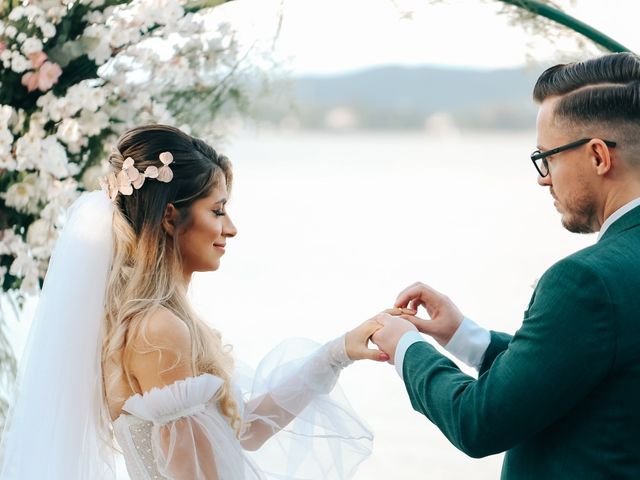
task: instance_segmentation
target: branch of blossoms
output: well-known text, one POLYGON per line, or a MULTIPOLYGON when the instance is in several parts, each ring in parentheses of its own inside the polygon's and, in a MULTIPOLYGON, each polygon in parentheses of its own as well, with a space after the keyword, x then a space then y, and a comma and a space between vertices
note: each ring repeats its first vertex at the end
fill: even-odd
MULTIPOLYGON (((224 0, 23 0, 20 4, 2 3, 0 17, 0 291, 14 296, 21 307, 27 295, 37 294, 44 278, 53 246, 64 223, 64 213, 82 191, 96 188, 98 179, 105 171, 104 159, 119 134, 133 125, 157 123, 192 125, 190 134, 207 137, 221 110, 240 113, 245 97, 245 76, 256 74, 249 67, 241 68, 247 60, 247 51, 239 45, 232 25, 220 20, 212 26, 206 19, 224 0)), ((0 357, 7 356, 7 345, 3 341, 3 319, 0 315, 0 357)), ((269 57, 270 51, 253 48, 250 55, 269 57)), ((2 361, 0 369, 13 370, 13 363, 2 361)), ((0 400, 0 420, 3 409, 0 400)))
POLYGON ((241 64, 245 59, 237 44, 230 24, 220 23, 216 30, 205 28, 205 13, 200 8, 220 3, 215 1, 192 3, 175 0, 135 0, 128 3, 99 0, 48 0, 44 2, 29 2, 16 7, 0 22, 0 81, 2 85, 0 116, 0 202, 4 208, 0 219, 1 265, 7 269, 0 281, 4 290, 18 290, 23 293, 35 293, 46 269, 50 247, 60 226, 62 214, 83 189, 93 186, 102 169, 100 162, 110 142, 129 125, 154 122, 175 123, 178 116, 184 124, 190 119, 182 110, 188 103, 208 106, 198 110, 199 119, 193 125, 210 125, 223 105, 242 105, 241 64))

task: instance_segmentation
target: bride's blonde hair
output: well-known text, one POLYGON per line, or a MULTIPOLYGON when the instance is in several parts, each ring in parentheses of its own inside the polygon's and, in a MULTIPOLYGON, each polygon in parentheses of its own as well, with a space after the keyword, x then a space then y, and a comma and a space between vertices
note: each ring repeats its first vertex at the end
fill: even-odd
POLYGON ((117 194, 114 204, 113 231, 114 246, 112 264, 106 292, 102 356, 103 372, 112 372, 104 377, 105 391, 114 391, 113 387, 124 377, 134 392, 131 373, 127 370, 127 357, 131 352, 133 339, 143 338, 149 346, 149 352, 161 349, 147 340, 145 333, 146 318, 159 307, 165 307, 185 323, 191 334, 192 368, 196 375, 208 373, 221 377, 224 382, 216 397, 222 412, 238 432, 240 425, 238 406, 231 392, 230 377, 233 363, 229 349, 223 345, 220 334, 204 323, 190 306, 182 280, 183 276, 178 240, 180 228, 188 228, 190 220, 190 207, 194 201, 207 196, 222 178, 226 179, 227 188, 231 189, 232 173, 230 162, 204 142, 170 126, 151 125, 130 129, 119 140, 109 159, 112 170, 119 173, 126 158, 131 157, 135 162, 135 167, 143 173, 148 166, 160 167, 159 154, 169 151, 174 157, 170 166, 174 176, 169 183, 148 179, 141 188, 130 195, 117 194), (173 236, 166 235, 162 222, 167 204, 173 204, 180 213, 173 236))

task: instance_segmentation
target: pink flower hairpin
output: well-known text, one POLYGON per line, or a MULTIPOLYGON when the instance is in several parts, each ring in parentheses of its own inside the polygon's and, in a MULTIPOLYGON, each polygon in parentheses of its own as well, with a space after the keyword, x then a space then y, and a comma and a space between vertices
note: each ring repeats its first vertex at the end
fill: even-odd
POLYGON ((124 161, 121 171, 117 173, 112 172, 105 177, 99 179, 101 188, 105 191, 111 200, 114 201, 119 193, 127 196, 132 194, 135 188, 137 190, 141 188, 145 182, 146 178, 156 179, 164 183, 169 183, 173 178, 173 172, 169 166, 173 161, 173 155, 169 152, 164 152, 160 154, 159 158, 163 165, 159 168, 155 166, 148 166, 142 174, 135 166, 133 158, 127 157, 124 161))

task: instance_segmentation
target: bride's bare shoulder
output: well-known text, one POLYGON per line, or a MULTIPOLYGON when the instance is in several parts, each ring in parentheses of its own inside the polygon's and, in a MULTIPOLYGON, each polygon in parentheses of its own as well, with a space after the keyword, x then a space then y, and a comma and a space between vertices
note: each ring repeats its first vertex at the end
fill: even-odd
POLYGON ((133 329, 128 349, 127 360, 130 369, 143 391, 147 391, 154 387, 160 387, 193 375, 191 348, 191 335, 187 324, 171 311, 164 307, 158 307, 138 320, 133 329))
POLYGON ((157 306, 136 320, 136 324, 133 328, 134 332, 132 340, 137 346, 142 347, 147 340, 152 344, 158 346, 163 346, 165 345, 176 346, 184 341, 190 345, 190 332, 186 323, 170 310, 163 306, 157 306))

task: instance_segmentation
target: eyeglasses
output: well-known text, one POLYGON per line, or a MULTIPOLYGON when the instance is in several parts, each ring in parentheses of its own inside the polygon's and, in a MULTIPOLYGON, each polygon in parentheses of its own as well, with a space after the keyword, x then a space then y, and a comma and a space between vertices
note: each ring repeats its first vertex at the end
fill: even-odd
MULTIPOLYGON (((549 173, 549 168, 547 158, 560 152, 579 147, 594 139, 590 138, 584 138, 559 147, 544 151, 536 150, 530 155, 530 157, 536 169, 541 177, 546 177, 549 173)), ((606 140, 602 140, 608 147, 612 148, 616 146, 616 142, 606 140)))

